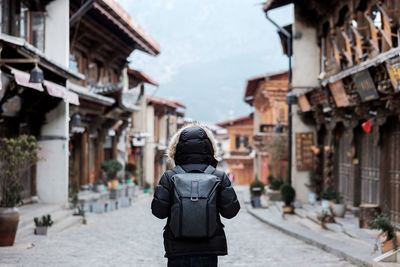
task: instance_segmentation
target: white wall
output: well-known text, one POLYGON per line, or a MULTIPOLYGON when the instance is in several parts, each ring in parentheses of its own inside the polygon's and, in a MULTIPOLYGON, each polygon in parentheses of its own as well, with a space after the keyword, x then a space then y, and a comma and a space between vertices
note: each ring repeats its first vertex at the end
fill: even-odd
MULTIPOLYGON (((146 141, 144 153, 144 180, 150 184, 151 185, 153 185, 154 181, 154 165, 155 149, 154 138, 155 137, 151 136, 146 138, 146 141)), ((144 120, 146 123, 146 132, 152 134, 153 136, 154 132, 154 107, 151 105, 147 105, 146 110, 146 119, 144 120)))
POLYGON ((69 62, 69 0, 55 0, 46 6, 45 45, 45 54, 58 63, 68 68, 69 62))
MULTIPOLYGON (((38 142, 42 148, 41 154, 44 159, 37 164, 37 194, 41 202, 54 204, 67 205, 68 201, 68 159, 69 153, 68 149, 69 129, 69 105, 63 101, 60 101, 59 105, 54 109, 46 114, 46 121, 41 129, 41 141, 38 142)), ((55 61, 56 63, 68 68, 69 60, 69 0, 57 0, 50 3, 46 8, 47 13, 45 31, 45 54, 55 61)))
MULTIPOLYGON (((292 85, 294 88, 294 93, 300 93, 301 89, 296 89, 296 87, 315 87, 319 85, 317 78, 320 70, 320 50, 317 44, 316 30, 301 22, 298 10, 295 5, 295 19, 293 31, 295 37, 293 40, 293 72, 292 85)), ((296 191, 296 198, 303 202, 307 202, 309 190, 305 185, 308 181, 308 171, 297 171, 296 164, 296 142, 295 137, 298 132, 315 132, 315 126, 305 125, 300 119, 298 113, 299 109, 298 105, 292 105, 293 115, 292 119, 293 131, 292 141, 293 143, 292 150, 292 183, 296 191)))
POLYGON ((40 156, 45 159, 37 164, 37 194, 41 202, 55 204, 66 205, 68 200, 68 123, 66 114, 69 114, 69 106, 70 105, 61 100, 59 106, 46 114, 46 123, 42 126, 41 135, 44 140, 38 141, 42 149, 40 156))

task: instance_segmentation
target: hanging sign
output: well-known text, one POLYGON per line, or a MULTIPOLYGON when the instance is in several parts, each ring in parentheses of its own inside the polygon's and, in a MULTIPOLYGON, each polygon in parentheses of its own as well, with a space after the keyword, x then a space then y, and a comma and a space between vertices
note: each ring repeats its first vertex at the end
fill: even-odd
POLYGON ((391 82, 393 86, 395 92, 399 92, 400 90, 400 58, 398 57, 394 58, 393 58, 386 61, 386 67, 390 77, 391 82))
POLYGON ((341 80, 331 83, 329 85, 330 92, 331 92, 334 99, 337 107, 344 107, 349 105, 350 103, 342 82, 341 80))
POLYGON ((301 133, 296 133, 296 162, 297 170, 300 171, 307 171, 312 170, 313 164, 313 153, 312 149, 314 141, 314 136, 313 132, 299 132, 301 133))
POLYGON ((354 85, 359 94, 361 98, 362 102, 370 101, 371 100, 378 99, 379 97, 373 80, 368 70, 364 70, 353 75, 352 76, 354 83, 354 85))
POLYGON ((303 112, 307 112, 311 110, 311 107, 307 97, 305 94, 298 96, 298 104, 300 108, 301 111, 303 112))

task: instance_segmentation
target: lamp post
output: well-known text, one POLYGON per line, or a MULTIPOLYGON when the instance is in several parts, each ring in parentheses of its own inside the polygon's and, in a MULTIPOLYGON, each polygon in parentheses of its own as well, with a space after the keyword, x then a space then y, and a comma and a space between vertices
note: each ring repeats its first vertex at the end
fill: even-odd
POLYGON ((285 41, 286 53, 288 57, 288 92, 286 102, 288 105, 288 163, 288 173, 287 180, 288 184, 292 184, 292 171, 291 173, 292 165, 292 105, 297 103, 297 97, 293 94, 291 86, 292 80, 292 34, 284 28, 280 26, 268 16, 268 11, 265 11, 266 18, 277 28, 279 33, 283 34, 284 37, 286 37, 284 41, 285 41))

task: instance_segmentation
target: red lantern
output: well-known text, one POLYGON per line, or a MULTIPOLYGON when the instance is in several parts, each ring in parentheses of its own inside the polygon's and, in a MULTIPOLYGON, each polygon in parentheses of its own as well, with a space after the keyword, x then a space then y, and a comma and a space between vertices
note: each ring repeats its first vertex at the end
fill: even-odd
POLYGON ((361 125, 363 130, 368 134, 370 133, 371 129, 371 121, 369 120, 365 122, 361 125))

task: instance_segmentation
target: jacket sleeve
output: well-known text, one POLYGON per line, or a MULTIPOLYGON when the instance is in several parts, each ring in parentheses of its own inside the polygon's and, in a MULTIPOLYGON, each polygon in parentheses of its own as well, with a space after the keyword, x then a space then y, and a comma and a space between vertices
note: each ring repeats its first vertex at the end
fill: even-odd
POLYGON ((170 196, 171 196, 169 179, 166 173, 164 173, 159 182, 159 183, 155 189, 154 195, 151 206, 152 211, 153 215, 157 217, 158 218, 163 219, 168 217, 170 213, 170 196))
POLYGON ((225 173, 224 174, 221 183, 221 187, 218 201, 217 203, 220 214, 225 218, 229 219, 234 217, 235 216, 236 216, 240 209, 240 205, 235 192, 232 186, 230 181, 225 173))

